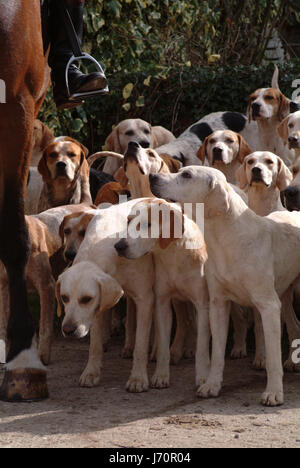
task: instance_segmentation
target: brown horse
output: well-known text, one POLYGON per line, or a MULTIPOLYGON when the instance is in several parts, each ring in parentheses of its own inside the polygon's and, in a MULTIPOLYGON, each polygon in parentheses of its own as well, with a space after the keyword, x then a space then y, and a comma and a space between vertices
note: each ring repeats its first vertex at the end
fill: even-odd
POLYGON ((5 81, 6 89, 6 103, 0 103, 0 259, 4 264, 8 274, 10 294, 10 315, 8 327, 8 335, 10 346, 7 358, 8 363, 0 394, 1 398, 7 400, 23 400, 44 398, 48 395, 46 374, 35 350, 34 329, 28 305, 25 278, 25 272, 29 251, 29 240, 24 215, 24 190, 32 149, 32 137, 34 120, 43 101, 49 80, 49 74, 45 72, 45 60, 42 42, 40 0, 10 0, 2 4, 0 11, 0 79, 5 81))

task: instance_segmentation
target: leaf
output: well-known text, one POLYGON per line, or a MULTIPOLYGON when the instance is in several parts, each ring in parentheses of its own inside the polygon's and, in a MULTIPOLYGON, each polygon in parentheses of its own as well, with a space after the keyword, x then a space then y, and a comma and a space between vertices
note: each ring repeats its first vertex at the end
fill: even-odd
POLYGON ((111 0, 107 5, 109 9, 113 11, 113 12, 116 17, 116 18, 120 18, 121 9, 122 7, 120 3, 116 0, 111 0))
POLYGON ((145 105, 145 100, 144 96, 139 96, 138 100, 136 102, 136 107, 144 107, 145 105))
POLYGON ((122 107, 127 113, 131 108, 131 104, 130 103, 126 103, 122 105, 122 107))
POLYGON ((208 63, 210 64, 220 61, 221 57, 219 54, 213 54, 209 56, 208 59, 208 63))
POLYGON ((144 85, 149 87, 150 85, 150 84, 152 77, 150 74, 144 81, 143 83, 144 85))
POLYGON ((132 83, 128 83, 123 89, 123 97, 126 101, 131 95, 134 87, 134 84, 132 83))
POLYGON ((78 118, 74 120, 71 120, 71 127, 73 132, 76 133, 80 132, 84 125, 83 121, 80 119, 78 118))

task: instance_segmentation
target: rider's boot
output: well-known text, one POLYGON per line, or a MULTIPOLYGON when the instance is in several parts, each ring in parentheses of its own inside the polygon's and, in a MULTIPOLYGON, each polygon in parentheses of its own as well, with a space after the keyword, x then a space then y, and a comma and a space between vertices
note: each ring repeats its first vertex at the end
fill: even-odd
MULTIPOLYGON (((59 3, 63 0, 51 0, 50 5, 50 29, 51 45, 49 57, 49 65, 52 69, 51 76, 53 87, 54 102, 59 109, 75 107, 83 103, 79 98, 78 101, 70 100, 67 91, 65 74, 67 65, 71 57, 74 55, 69 42, 65 26, 60 14, 60 8, 59 3)), ((79 93, 83 93, 102 90, 106 87, 107 83, 105 75, 99 71, 88 74, 83 74, 73 62, 70 66, 68 76, 70 94, 79 93)), ((72 20, 80 45, 82 44, 83 24, 83 11, 85 0, 66 0, 66 4, 72 20)))

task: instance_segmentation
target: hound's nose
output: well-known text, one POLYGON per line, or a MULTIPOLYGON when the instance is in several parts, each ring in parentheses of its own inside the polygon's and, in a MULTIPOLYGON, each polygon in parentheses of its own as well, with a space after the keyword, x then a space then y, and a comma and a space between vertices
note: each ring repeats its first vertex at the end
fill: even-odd
POLYGON ((74 335, 75 332, 77 328, 74 324, 70 323, 63 326, 63 334, 66 336, 70 336, 74 335))
POLYGON ((253 175, 261 175, 262 170, 260 170, 262 169, 258 167, 254 167, 252 170, 253 175))
POLYGON ((67 249, 64 254, 66 259, 72 261, 74 260, 76 256, 76 252, 75 251, 71 249, 67 249))
POLYGON ((214 149, 213 147, 213 153, 214 161, 222 161, 222 159, 223 149, 219 147, 215 147, 214 149))
POLYGON ((252 105, 252 110, 255 115, 259 114, 261 108, 261 104, 257 103, 254 102, 252 105))
POLYGON ((145 148, 145 149, 150 147, 150 142, 145 140, 141 140, 143 141, 139 141, 140 146, 143 148, 145 148))
POLYGON ((139 148, 139 146, 140 146, 138 142, 134 141, 130 141, 128 144, 128 148, 139 148))
POLYGON ((66 167, 66 163, 62 161, 58 161, 56 164, 56 167, 59 169, 65 169, 66 167))
POLYGON ((121 239, 118 243, 114 244, 116 245, 114 246, 118 254, 121 255, 125 252, 128 246, 127 241, 125 239, 121 239))
POLYGON ((289 136, 288 141, 291 143, 295 143, 299 141, 299 138, 296 136, 289 136))

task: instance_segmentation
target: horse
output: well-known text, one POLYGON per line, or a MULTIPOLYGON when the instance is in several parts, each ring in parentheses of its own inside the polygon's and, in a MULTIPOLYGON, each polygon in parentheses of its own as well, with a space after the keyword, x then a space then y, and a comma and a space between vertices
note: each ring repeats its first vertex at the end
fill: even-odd
POLYGON ((36 347, 34 327, 28 304, 25 274, 29 253, 30 244, 24 216, 24 196, 32 148, 32 137, 34 121, 43 102, 49 82, 49 72, 43 47, 41 23, 41 0, 10 0, 2 4, 0 11, 0 77, 5 84, 5 101, 0 104, 0 258, 7 271, 9 284, 10 310, 7 333, 10 345, 7 357, 7 364, 3 381, 0 391, 0 399, 7 401, 22 401, 42 399, 48 397, 47 373, 39 358, 36 347))

